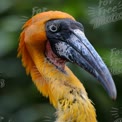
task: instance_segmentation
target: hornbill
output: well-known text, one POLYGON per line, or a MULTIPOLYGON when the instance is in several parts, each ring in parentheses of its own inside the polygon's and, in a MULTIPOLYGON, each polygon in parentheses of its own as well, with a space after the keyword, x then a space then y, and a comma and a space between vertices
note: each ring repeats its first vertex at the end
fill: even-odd
POLYGON ((66 65, 66 62, 71 62, 76 64, 87 71, 97 79, 103 86, 109 95, 112 99, 116 99, 116 88, 112 78, 106 66, 94 48, 90 43, 86 37, 84 33, 84 29, 82 24, 78 22, 70 15, 66 13, 59 11, 49 11, 40 13, 34 16, 24 24, 22 33, 20 35, 20 40, 18 50, 18 56, 21 56, 23 65, 26 69, 27 74, 30 74, 34 83, 39 91, 44 95, 42 96, 48 97, 51 103, 56 109, 56 122, 97 122, 95 109, 92 104, 91 100, 88 97, 84 87, 80 81, 76 77, 72 72, 66 65))

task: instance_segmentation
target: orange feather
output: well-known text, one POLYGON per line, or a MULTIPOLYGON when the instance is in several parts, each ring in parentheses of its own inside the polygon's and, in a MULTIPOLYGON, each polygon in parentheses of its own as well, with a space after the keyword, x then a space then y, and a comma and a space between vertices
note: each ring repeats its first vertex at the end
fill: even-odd
POLYGON ((65 68, 66 74, 64 74, 54 67, 54 65, 50 63, 46 60, 45 53, 45 48, 47 40, 45 27, 45 23, 50 20, 57 19, 69 18, 70 19, 75 20, 72 16, 66 13, 58 11, 51 11, 47 12, 39 13, 26 22, 24 26, 23 27, 23 31, 20 36, 20 39, 18 51, 18 57, 21 56, 23 65, 26 69, 27 74, 31 75, 33 81, 37 87, 37 88, 44 96, 49 97, 50 101, 57 110, 57 117, 56 122, 96 122, 96 115, 95 110, 93 106, 87 96, 87 94, 82 84, 81 83, 74 75, 66 65, 65 68), (68 93, 73 92, 70 94, 68 93))

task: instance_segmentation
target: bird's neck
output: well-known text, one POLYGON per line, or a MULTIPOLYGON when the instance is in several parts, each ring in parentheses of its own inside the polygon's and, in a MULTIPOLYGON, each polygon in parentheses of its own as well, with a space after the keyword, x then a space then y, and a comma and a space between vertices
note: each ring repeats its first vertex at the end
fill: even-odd
POLYGON ((50 63, 47 59, 44 54, 40 54, 40 51, 38 50, 33 50, 31 53, 32 58, 35 65, 31 70, 31 73, 32 79, 36 85, 38 89, 44 96, 49 97, 50 101, 54 106, 57 110, 57 118, 56 122, 96 122, 96 115, 95 110, 91 102, 87 96, 87 94, 82 84, 81 83, 74 75, 67 66, 63 67, 65 72, 60 71, 60 69, 55 67, 54 64, 50 63))

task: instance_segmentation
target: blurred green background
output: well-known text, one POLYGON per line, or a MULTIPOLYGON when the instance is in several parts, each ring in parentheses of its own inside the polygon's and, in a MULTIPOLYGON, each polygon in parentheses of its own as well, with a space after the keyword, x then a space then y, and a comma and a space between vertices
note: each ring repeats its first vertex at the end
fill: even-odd
POLYGON ((117 88, 118 94, 116 101, 112 101, 99 83, 90 75, 80 68, 73 64, 68 64, 77 77, 81 80, 88 93, 89 97, 94 103, 96 110, 97 114, 97 118, 99 122, 113 122, 117 120, 122 118, 122 72, 122 16, 121 18, 111 22, 111 19, 105 23, 107 24, 102 23, 101 26, 94 28, 94 24, 100 21, 99 19, 103 14, 103 16, 107 15, 107 17, 113 14, 117 15, 122 11, 121 7, 120 9, 113 10, 114 6, 118 8, 122 3, 116 0, 111 2, 109 0, 105 3, 101 0, 92 0, 94 1, 86 0, 77 0, 73 1, 67 0, 32 0, 0 0, 0 122, 44 122, 48 121, 53 122, 55 119, 55 109, 50 105, 49 100, 43 97, 37 90, 30 77, 31 76, 26 76, 25 70, 22 66, 20 59, 17 59, 17 49, 19 41, 19 35, 22 30, 21 28, 25 21, 30 18, 37 13, 50 10, 57 10, 64 11, 70 14, 75 17, 77 21, 81 22, 84 26, 86 35, 89 40, 101 56, 109 68, 111 72, 117 88), (110 11, 107 10, 111 7, 110 11))

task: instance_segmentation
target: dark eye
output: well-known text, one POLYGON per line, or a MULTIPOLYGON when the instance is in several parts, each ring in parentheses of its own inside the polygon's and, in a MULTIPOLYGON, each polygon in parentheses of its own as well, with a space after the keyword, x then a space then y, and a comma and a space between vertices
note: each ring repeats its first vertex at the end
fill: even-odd
POLYGON ((58 27, 55 25, 53 24, 49 26, 49 30, 52 32, 57 32, 58 31, 58 27))

